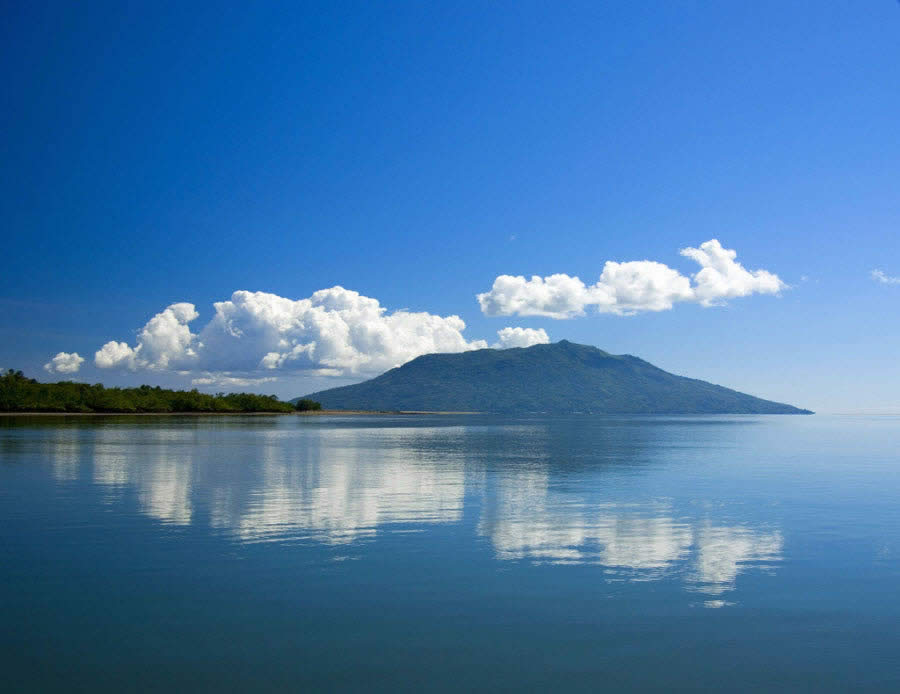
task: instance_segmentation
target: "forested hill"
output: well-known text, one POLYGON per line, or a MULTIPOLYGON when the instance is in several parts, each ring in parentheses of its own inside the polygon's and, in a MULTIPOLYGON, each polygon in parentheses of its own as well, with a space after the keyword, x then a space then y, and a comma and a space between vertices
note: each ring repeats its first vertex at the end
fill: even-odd
MULTIPOLYGON (((62 412, 85 413, 156 413, 179 412, 239 413, 262 412, 292 412, 296 407, 290 403, 281 401, 276 396, 235 393, 211 395, 194 390, 188 391, 170 390, 145 385, 135 388, 108 388, 99 383, 93 385, 66 381, 55 383, 40 383, 23 375, 21 371, 9 370, 0 377, 0 412, 62 412)), ((306 409, 316 409, 307 405, 306 409)))
POLYGON ((808 410, 766 400, 702 381, 674 375, 634 356, 609 354, 595 347, 563 342, 503 350, 487 349, 461 353, 424 355, 364 383, 322 391, 306 396, 321 402, 324 408, 333 409, 516 412, 575 412, 621 414, 810 414, 808 410))

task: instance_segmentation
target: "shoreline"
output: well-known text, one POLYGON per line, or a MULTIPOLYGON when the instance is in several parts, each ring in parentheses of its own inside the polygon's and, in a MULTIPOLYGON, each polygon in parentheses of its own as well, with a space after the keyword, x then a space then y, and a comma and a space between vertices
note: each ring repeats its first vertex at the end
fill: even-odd
POLYGON ((426 415, 470 415, 483 413, 468 411, 384 411, 352 410, 320 410, 316 411, 270 412, 0 412, 0 417, 88 417, 127 416, 131 417, 158 416, 267 416, 341 416, 350 415, 354 416, 403 415, 407 416, 426 415))

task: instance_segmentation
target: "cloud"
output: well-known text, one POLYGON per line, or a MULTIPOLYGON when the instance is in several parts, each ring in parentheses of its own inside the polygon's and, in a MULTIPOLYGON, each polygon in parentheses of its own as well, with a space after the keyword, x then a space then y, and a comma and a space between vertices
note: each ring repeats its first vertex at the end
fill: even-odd
POLYGON ((757 293, 776 294, 788 286, 776 275, 765 270, 748 271, 736 259, 736 252, 722 247, 718 240, 712 239, 695 248, 684 248, 680 254, 697 262, 702 268, 690 278, 662 263, 647 260, 623 262, 606 261, 598 282, 587 286, 580 278, 558 273, 546 277, 534 276, 529 280, 522 276, 501 275, 496 278, 490 291, 476 295, 482 312, 490 316, 518 315, 525 316, 542 316, 559 319, 583 316, 589 307, 599 313, 627 315, 645 311, 670 310, 676 302, 694 302, 706 306, 721 305, 725 300, 757 293))
POLYGON ((383 372, 423 354, 435 352, 458 352, 486 347, 484 340, 468 342, 462 334, 466 323, 456 315, 443 317, 423 312, 396 311, 390 314, 374 299, 340 287, 316 291, 309 299, 293 300, 262 292, 236 291, 229 301, 215 303, 215 316, 199 335, 206 367, 214 370, 291 369, 332 369, 343 375, 383 372))
POLYGON ((776 294, 787 286, 777 276, 765 270, 748 271, 735 260, 737 254, 735 250, 724 249, 718 241, 714 239, 701 244, 699 248, 686 248, 680 251, 681 255, 691 258, 703 268, 693 276, 695 297, 702 304, 706 306, 721 304, 725 299, 751 295, 755 293, 768 294, 776 294))
POLYGON ((544 329, 536 329, 517 327, 507 327, 498 331, 498 341, 492 345, 493 348, 498 349, 516 348, 527 347, 538 344, 549 344, 550 338, 544 329))
POLYGON ((191 382, 192 385, 212 385, 234 387, 241 387, 254 386, 276 381, 276 377, 247 378, 241 377, 233 377, 226 374, 215 374, 209 373, 201 377, 193 378, 191 382))
POLYGON ((870 272, 871 277, 876 281, 882 284, 889 285, 896 285, 900 284, 900 277, 888 276, 886 273, 879 269, 875 269, 870 272))
POLYGON ((95 365, 101 368, 127 367, 132 369, 136 367, 134 356, 134 351, 127 343, 123 342, 110 341, 103 345, 101 349, 95 352, 95 365))
POLYGON ((193 303, 175 303, 151 318, 138 335, 138 345, 132 349, 127 343, 112 341, 106 343, 95 354, 95 364, 101 368, 125 367, 131 369, 164 369, 186 363, 197 356, 195 349, 195 336, 190 331, 188 324, 197 318, 198 314, 193 303))
MULTIPOLYGON (((485 340, 467 340, 464 336, 465 322, 457 315, 444 316, 405 310, 389 312, 375 299, 338 286, 314 292, 309 298, 295 300, 264 292, 235 291, 228 300, 215 303, 212 319, 194 333, 190 325, 199 315, 192 303, 174 303, 151 318, 138 333, 135 345, 116 341, 107 342, 96 352, 94 362, 100 368, 167 370, 196 375, 193 382, 199 385, 252 385, 266 382, 266 373, 288 371, 320 376, 349 376, 378 374, 423 354, 439 352, 458 352, 489 347, 485 340)), ((544 330, 507 328, 498 332, 498 346, 522 346, 550 341, 544 330)))
POLYGON ((78 372, 82 364, 85 360, 75 352, 71 353, 59 352, 47 363, 43 367, 48 373, 55 374, 69 374, 78 372))

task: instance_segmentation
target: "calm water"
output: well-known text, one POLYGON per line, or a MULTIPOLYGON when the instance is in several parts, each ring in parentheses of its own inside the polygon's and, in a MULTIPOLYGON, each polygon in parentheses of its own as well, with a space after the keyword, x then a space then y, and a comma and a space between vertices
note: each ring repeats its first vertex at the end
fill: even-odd
POLYGON ((489 418, 443 417, 216 417, 0 418, 0 659, 5 691, 288 690, 557 690, 900 691, 900 417, 489 418))

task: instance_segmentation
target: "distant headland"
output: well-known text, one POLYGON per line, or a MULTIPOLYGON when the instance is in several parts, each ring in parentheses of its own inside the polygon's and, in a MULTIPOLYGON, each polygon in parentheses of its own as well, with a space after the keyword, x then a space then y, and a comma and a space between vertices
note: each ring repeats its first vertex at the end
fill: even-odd
POLYGON ((613 355, 592 346, 582 345, 564 340, 554 344, 541 344, 525 348, 493 349, 424 355, 363 383, 321 391, 304 396, 329 409, 427 411, 469 411, 507 413, 679 414, 813 414, 810 410, 766 400, 703 381, 674 375, 632 355, 613 355))

